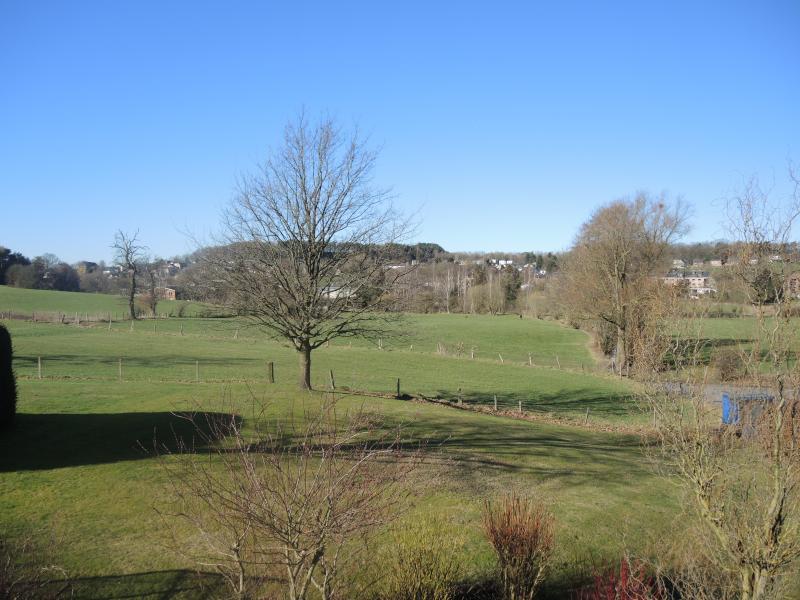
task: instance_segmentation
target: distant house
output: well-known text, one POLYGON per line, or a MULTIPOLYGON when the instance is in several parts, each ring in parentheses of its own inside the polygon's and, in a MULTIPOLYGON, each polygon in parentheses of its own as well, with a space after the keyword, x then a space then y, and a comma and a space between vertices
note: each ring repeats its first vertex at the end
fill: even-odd
POLYGON ((97 263, 89 261, 81 261, 76 264, 75 267, 76 270, 79 274, 84 275, 89 273, 93 273, 98 267, 97 263))
POLYGON ((691 297, 714 294, 717 290, 714 282, 707 271, 672 269, 662 279, 663 282, 670 285, 685 285, 687 288, 691 297))
POLYGON ((692 262, 692 266, 695 267, 700 267, 704 265, 704 260, 700 259, 694 259, 692 262))
POLYGON ((155 290, 156 297, 161 300, 176 300, 176 293, 175 289, 167 287, 156 287, 155 290))
POLYGON ((673 259, 672 264, 673 268, 676 268, 681 269, 685 267, 685 262, 681 259, 673 259))
POLYGON ((489 259, 489 264, 493 266, 498 269, 501 269, 507 266, 513 266, 514 261, 510 259, 489 259))
POLYGON ((348 287, 341 287, 329 286, 324 289, 323 294, 326 297, 332 299, 345 298, 349 298, 355 296, 354 292, 348 287))
POLYGON ((712 259, 710 262, 710 266, 715 267, 719 267, 723 266, 723 261, 720 259, 712 259))

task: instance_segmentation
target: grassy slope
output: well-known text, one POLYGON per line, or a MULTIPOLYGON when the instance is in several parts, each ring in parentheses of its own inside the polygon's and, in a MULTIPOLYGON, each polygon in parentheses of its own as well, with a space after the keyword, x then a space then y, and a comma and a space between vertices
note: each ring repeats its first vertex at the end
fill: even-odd
MULTIPOLYGON (((42 356, 44 376, 113 380, 118 378, 118 359, 123 358, 123 376, 126 381, 195 381, 198 363, 201 381, 223 382, 234 380, 265 381, 265 361, 274 361, 277 379, 283 384, 295 381, 298 357, 292 349, 271 340, 255 338, 253 331, 235 337, 234 324, 219 320, 188 320, 159 322, 154 332, 153 323, 137 322, 132 333, 127 325, 117 324, 109 331, 105 326, 83 327, 14 321, 10 324, 15 346, 15 366, 20 377, 37 377, 37 357, 42 356)), ((587 407, 593 420, 624 421, 631 420, 630 387, 614 379, 542 367, 529 367, 526 363, 437 355, 434 347, 421 351, 425 344, 417 342, 414 349, 379 350, 367 344, 337 345, 315 351, 313 378, 317 387, 328 387, 328 370, 334 370, 337 386, 385 392, 393 391, 399 377, 402 391, 489 404, 497 394, 499 405, 516 408, 521 400, 524 409, 576 418, 584 417, 587 407)), ((570 338, 585 339, 578 331, 561 328, 569 340, 558 343, 554 323, 444 316, 435 323, 441 328, 446 318, 453 322, 454 335, 470 336, 469 327, 476 323, 485 348, 493 343, 484 329, 495 321, 502 327, 515 324, 528 334, 528 340, 535 345, 540 337, 561 350, 569 347, 570 338)), ((495 347, 510 355, 524 346, 525 336, 499 336, 495 347)), ((428 317, 410 317, 408 331, 427 331, 428 317)), ((587 351, 583 343, 572 342, 571 350, 578 356, 587 351)))
MULTIPOLYGON (((127 301, 118 295, 42 290, 23 289, 1 285, 0 290, 0 312, 11 311, 23 313, 29 315, 33 312, 59 312, 66 313, 67 317, 75 312, 88 314, 93 317, 99 315, 105 318, 108 313, 121 317, 127 310, 127 301)), ((159 301, 158 312, 167 314, 177 311, 178 301, 165 301, 159 301)), ((203 310, 203 306, 196 303, 186 303, 186 315, 197 315, 199 310, 203 310)))
MULTIPOLYGON (((112 329, 11 321, 21 393, 19 429, 0 438, 0 531, 11 536, 34 530, 57 540, 58 560, 78 579, 80 597, 172 597, 200 598, 195 579, 187 576, 187 564, 163 549, 164 531, 152 508, 163 503, 162 471, 139 446, 151 447, 154 431, 163 433, 180 424, 170 413, 204 401, 214 407, 226 391, 239 400, 253 393, 271 402, 277 412, 312 398, 293 389, 297 363, 295 352, 231 320, 175 319, 153 323, 114 324, 112 329), (264 381, 264 360, 275 360, 278 383, 269 387, 264 381), (45 380, 36 380, 36 356, 44 356, 45 380), (124 382, 117 382, 117 357, 124 356, 124 382), (195 360, 200 361, 201 383, 195 383, 195 360)), ((668 533, 676 508, 673 490, 650 472, 636 438, 475 414, 431 405, 345 396, 343 404, 362 403, 393 418, 411 421, 414 435, 432 440, 431 448, 442 448, 450 460, 438 462, 414 510, 440 514, 471 540, 467 560, 474 574, 486 573, 491 557, 479 534, 478 517, 482 499, 513 487, 526 491, 535 490, 550 498, 559 519, 560 563, 618 554, 623 546, 642 551, 668 533)), ((490 402, 493 393, 507 406, 523 399, 525 409, 581 418, 588 406, 595 420, 624 423, 632 419, 628 387, 611 379, 521 364, 532 346, 580 362, 588 356, 584 334, 543 322, 501 317, 413 316, 403 325, 410 338, 381 351, 366 342, 336 343, 315 353, 315 382, 325 386, 327 369, 335 370, 338 385, 389 391, 400 376, 404 390, 454 397, 460 387, 465 400, 490 402), (436 342, 479 346, 479 353, 504 353, 505 365, 492 358, 468 358, 436 355, 436 342)))
MULTIPOLYGON (((42 380, 22 382, 19 428, 0 440, 0 529, 5 532, 45 531, 58 541, 59 561, 78 578, 82 597, 98 597, 122 591, 136 598, 182 581, 185 563, 159 546, 166 538, 153 507, 163 507, 163 474, 156 462, 136 445, 150 446, 154 431, 162 437, 179 423, 168 411, 185 408, 189 400, 214 402, 221 392, 219 385, 42 380)), ((667 533, 676 508, 672 490, 650 472, 635 438, 473 414, 435 406, 387 400, 366 399, 370 409, 411 423, 413 435, 431 440, 431 449, 443 449, 451 461, 436 461, 436 475, 427 484, 414 510, 440 514, 470 538, 471 550, 466 558, 472 572, 479 575, 489 569, 489 550, 481 541, 478 520, 482 499, 511 488, 537 492, 552 500, 559 523, 560 562, 612 555, 624 546, 641 551, 667 533)), ((267 392, 278 413, 290 404, 310 399, 281 385, 267 392)), ((229 388, 235 398, 247 396, 242 385, 229 388)), ((363 399, 344 397, 343 404, 361 403, 363 399)), ((185 597, 197 597, 197 590, 190 590, 185 597)))

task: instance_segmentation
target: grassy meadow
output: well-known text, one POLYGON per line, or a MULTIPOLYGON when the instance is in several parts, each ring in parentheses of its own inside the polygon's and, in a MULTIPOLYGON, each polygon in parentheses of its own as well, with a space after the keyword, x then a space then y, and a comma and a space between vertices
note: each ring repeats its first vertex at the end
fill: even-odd
MULTIPOLYGON (((205 411, 240 406, 244 416, 253 397, 268 404, 268 415, 280 419, 300 406, 318 403, 322 393, 296 391, 297 356, 291 349, 234 319, 185 318, 130 322, 67 324, 6 320, 13 337, 20 396, 17 427, 0 438, 0 535, 14 540, 33 535, 38 543, 52 547, 56 561, 71 574, 80 598, 116 598, 213 597, 214 586, 201 588, 190 563, 166 549, 167 533, 155 510, 167 504, 164 470, 148 450, 154 441, 191 433, 173 412, 202 407, 205 411), (275 362, 276 384, 266 383, 266 361, 275 362), (38 357, 42 357, 42 379, 38 377, 38 357)), ((314 386, 325 390, 332 369, 339 388, 391 392, 400 377, 402 391, 490 406, 496 394, 500 406, 557 418, 574 425, 519 420, 426 403, 343 394, 339 401, 342 408, 363 406, 407 427, 407 435, 426 442, 432 456, 406 519, 434 514, 465 541, 464 565, 470 579, 486 578, 492 567, 492 554, 480 531, 480 510, 483 500, 510 489, 540 495, 550 503, 558 521, 557 564, 550 578, 551 593, 558 598, 557 582, 580 565, 618 558, 623 549, 646 554, 679 532, 677 491, 657 475, 643 453, 640 437, 607 430, 641 422, 629 385, 594 372, 586 334, 551 322, 506 316, 412 315, 403 320, 401 341, 385 340, 382 350, 369 341, 337 342, 314 352, 314 386), (589 408, 589 427, 583 426, 589 408)), ((4 306, 0 301, 0 310, 24 310, 25 305, 4 306)), ((48 310, 59 310, 59 299, 51 298, 48 310)), ((11 297, 0 286, 0 299, 11 297)))
MULTIPOLYGON (((7 312, 11 311, 32 317, 34 313, 39 313, 43 317, 49 317, 57 313, 63 313, 66 319, 73 318, 76 312, 82 320, 87 313, 92 319, 106 320, 110 313, 114 319, 124 318, 128 308, 126 299, 120 296, 107 294, 59 291, 27 289, 0 285, 0 312, 7 312)), ((159 302, 158 312, 169 315, 178 313, 178 308, 182 306, 185 316, 196 316, 208 310, 204 305, 192 302, 163 300, 159 302)))

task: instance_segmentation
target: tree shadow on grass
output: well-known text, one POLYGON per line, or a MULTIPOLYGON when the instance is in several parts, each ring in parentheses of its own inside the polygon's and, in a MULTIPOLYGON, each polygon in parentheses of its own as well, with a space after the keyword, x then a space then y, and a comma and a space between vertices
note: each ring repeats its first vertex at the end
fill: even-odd
POLYGON ((27 471, 112 463, 153 457, 156 442, 167 451, 178 450, 178 439, 190 447, 202 448, 204 444, 197 427, 204 427, 215 419, 233 417, 223 413, 194 413, 194 423, 177 413, 163 412, 129 412, 125 413, 86 413, 82 414, 56 413, 43 414, 17 413, 14 427, 0 434, 0 472, 27 471))
POLYGON ((221 577, 212 573, 200 573, 186 569, 175 569, 177 570, 153 571, 122 575, 115 575, 73 578, 71 582, 73 587, 74 597, 86 600, 131 600, 135 599, 150 600, 165 600, 178 597, 182 598, 202 600, 224 596, 225 586, 221 577))

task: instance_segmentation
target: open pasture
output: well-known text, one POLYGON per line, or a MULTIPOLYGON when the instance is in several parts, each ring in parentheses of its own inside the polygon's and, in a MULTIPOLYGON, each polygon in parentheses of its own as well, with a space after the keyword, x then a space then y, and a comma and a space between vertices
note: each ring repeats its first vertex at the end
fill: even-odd
MULTIPOLYGON (((75 580, 77 598, 213 597, 215 579, 208 576, 202 589, 191 564, 167 549, 165 527, 155 511, 167 502, 164 472, 149 450, 157 440, 192 435, 174 411, 228 409, 247 416, 252 401, 267 403, 269 415, 279 419, 302 406, 317 403, 322 393, 296 391, 297 353, 234 319, 168 319, 119 323, 80 325, 10 321, 20 393, 18 426, 0 439, 0 531, 11 540, 33 535, 38 543, 52 546, 57 560, 75 580), (274 361, 276 384, 267 383, 266 362, 274 361), (42 357, 42 379, 38 371, 38 357, 42 357)), ((363 406, 394 423, 404 423, 408 437, 425 441, 431 457, 406 520, 422 514, 440 517, 448 529, 466 537, 465 565, 470 579, 482 580, 491 568, 491 553, 480 531, 480 510, 483 500, 510 489, 539 494, 550 501, 558 522, 558 561, 549 583, 557 598, 559 581, 574 576, 577 565, 618 558, 624 548, 646 554, 670 535, 678 511, 676 491, 654 473, 636 436, 590 429, 592 425, 626 425, 640 421, 627 384, 571 366, 591 361, 585 334, 549 322, 511 317, 409 316, 401 326, 406 337, 400 342, 339 341, 314 352, 314 384, 321 390, 328 389, 331 369, 338 388, 393 392, 399 377, 402 391, 490 405, 496 394, 501 408, 518 408, 583 424, 588 407, 590 428, 523 421, 424 403, 340 394, 341 409, 363 406), (553 359, 553 366, 529 366, 526 355, 534 348, 553 359), (476 357, 448 350, 460 344, 477 347, 476 357)))
MULTIPOLYGON (((521 409, 576 420, 586 420, 587 408, 591 421, 625 423, 639 419, 631 399, 632 386, 609 377, 593 375, 585 334, 550 322, 503 317, 439 315, 435 316, 408 316, 402 324, 407 346, 385 344, 382 350, 376 344, 362 340, 337 341, 314 352, 314 386, 320 389, 329 389, 332 370, 336 387, 387 393, 396 391, 398 377, 403 393, 492 406, 496 395, 499 409, 521 409), (438 354, 435 338, 477 340, 485 358, 478 354, 438 354), (525 348, 539 348, 538 361, 530 366, 525 348), (499 333, 493 337, 490 328, 496 327, 499 333)), ((14 321, 10 324, 15 346, 15 367, 19 377, 33 379, 45 378, 109 381, 220 384, 231 382, 265 383, 268 362, 273 362, 277 383, 293 385, 296 378, 298 358, 294 350, 233 319, 168 319, 117 323, 82 326, 14 321)))

